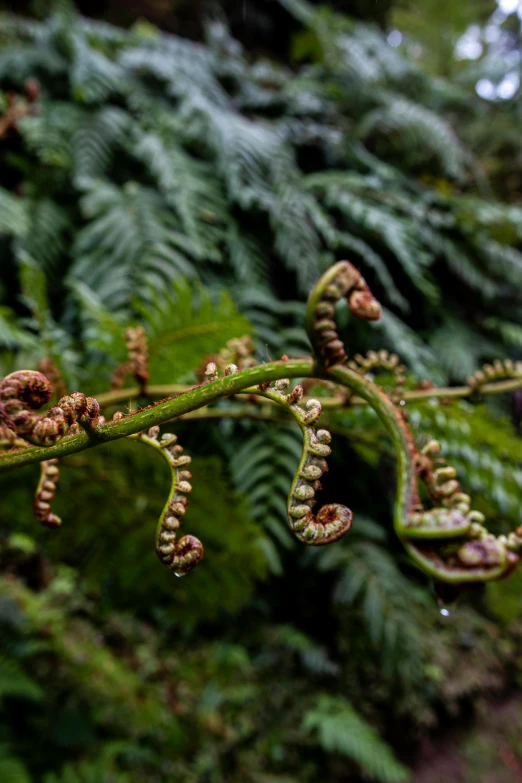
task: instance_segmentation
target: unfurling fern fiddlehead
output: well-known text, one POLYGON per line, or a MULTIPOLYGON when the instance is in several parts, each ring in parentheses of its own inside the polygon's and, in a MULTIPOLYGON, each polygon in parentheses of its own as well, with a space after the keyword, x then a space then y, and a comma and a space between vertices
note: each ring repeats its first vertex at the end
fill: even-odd
POLYGON ((185 535, 177 541, 177 534, 182 519, 186 512, 187 502, 185 495, 193 491, 189 480, 193 477, 187 468, 191 461, 190 457, 183 454, 183 448, 177 444, 177 435, 168 432, 158 439, 159 427, 155 426, 146 433, 130 436, 159 451, 169 465, 171 472, 171 489, 166 503, 161 513, 156 532, 156 551, 161 562, 174 572, 176 576, 183 576, 191 570, 203 559, 204 549, 199 539, 192 535, 185 535))
MULTIPOLYGON (((393 403, 404 384, 404 369, 395 357, 382 352, 364 357, 355 356, 349 363, 335 324, 335 304, 345 296, 354 315, 370 321, 380 317, 380 306, 358 271, 347 261, 337 263, 320 279, 310 295, 305 321, 315 358, 288 359, 240 369, 228 364, 221 379, 217 362, 207 363, 202 384, 128 416, 117 415, 112 422, 104 423, 97 401, 76 391, 63 397, 43 415, 36 411, 51 399, 52 385, 41 373, 29 371, 14 372, 0 382, 0 470, 40 460, 44 470, 35 501, 35 515, 45 524, 56 526, 60 520, 49 509, 57 478, 55 458, 121 437, 135 437, 160 451, 172 470, 173 484, 157 530, 157 551, 161 560, 176 573, 183 576, 203 558, 203 547, 197 538, 188 535, 177 541, 177 532, 186 507, 185 493, 190 491, 188 461, 172 435, 158 440, 157 425, 238 393, 261 395, 289 410, 303 431, 304 450, 290 490, 287 510, 291 527, 302 542, 315 545, 337 541, 351 527, 352 512, 344 506, 328 505, 313 515, 313 501, 330 452, 328 431, 315 429, 322 408, 319 400, 308 400, 304 410, 299 404, 303 394, 300 384, 289 392, 289 378, 317 378, 350 391, 349 401, 361 399, 373 407, 391 436, 397 456, 397 487, 393 525, 407 552, 421 569, 440 581, 458 585, 489 581, 507 575, 518 562, 517 551, 522 548, 522 527, 507 536, 494 536, 487 531, 482 514, 471 510, 470 498, 462 492, 453 468, 433 459, 440 446, 431 440, 422 451, 416 447, 400 406, 393 403), (391 397, 364 375, 379 365, 394 372, 395 386, 391 397), (420 498, 419 482, 423 483, 432 507, 425 510, 420 498)), ((440 390, 430 389, 430 395, 443 391, 453 397, 502 390, 521 384, 522 368, 508 361, 486 366, 466 388, 440 390), (514 380, 490 385, 490 380, 506 377, 514 380)), ((139 385, 136 396, 145 392, 146 358, 139 333, 133 336, 140 343, 134 369, 139 385)), ((104 397, 107 404, 115 399, 111 392, 104 397)))
POLYGON ((51 511, 51 501, 53 500, 59 476, 58 459, 53 459, 42 462, 40 466, 41 472, 40 480, 35 495, 33 509, 35 518, 45 526, 53 528, 61 526, 61 519, 51 511))
POLYGON ((312 511, 316 491, 321 489, 320 479, 328 469, 326 458, 331 454, 331 433, 325 429, 316 430, 315 426, 322 412, 322 406, 319 400, 309 399, 304 410, 299 404, 303 396, 303 387, 298 385, 288 392, 290 381, 286 378, 275 381, 274 389, 262 387, 247 389, 251 393, 260 395, 277 403, 289 411, 298 423, 303 434, 303 450, 298 467, 290 488, 287 504, 287 510, 290 527, 298 539, 304 543, 314 545, 323 545, 337 541, 347 533, 351 527, 353 515, 350 509, 340 504, 326 504, 314 515, 312 511))
MULTIPOLYGON (((470 498, 461 491, 454 469, 448 466, 435 469, 430 457, 439 450, 438 444, 432 441, 422 453, 417 450, 402 412, 382 390, 350 366, 343 366, 347 356, 337 337, 332 346, 324 336, 323 326, 319 327, 324 310, 323 305, 335 291, 346 293, 341 295, 354 296, 346 280, 356 280, 356 273, 348 262, 340 262, 321 278, 308 301, 307 330, 325 377, 350 389, 369 403, 377 413, 391 435, 397 454, 397 494, 394 513, 394 527, 410 556, 426 573, 443 582, 462 584, 494 580, 509 573, 519 560, 516 550, 522 547, 522 529, 507 536, 492 536, 483 525, 484 516, 470 509, 470 498), (428 494, 436 505, 429 510, 425 510, 420 501, 418 486, 419 479, 425 483, 428 494), (331 362, 334 355, 337 363, 331 362)), ((370 312, 373 319, 378 311, 370 292, 364 283, 364 303, 370 303, 370 312)), ((336 333, 335 326, 328 325, 327 336, 336 333)), ((367 311, 362 312, 363 317, 367 317, 367 311)))
POLYGON ((126 345, 128 354, 128 361, 121 364, 115 369, 111 378, 111 389, 120 389, 126 375, 133 375, 137 382, 142 392, 144 393, 149 380, 149 364, 148 343, 146 334, 143 328, 139 326, 137 327, 129 327, 125 332, 126 345))
POLYGON ((19 436, 33 444, 42 446, 54 444, 60 440, 69 432, 71 427, 77 423, 89 428, 95 427, 98 422, 100 412, 98 403, 93 397, 86 397, 82 392, 74 392, 61 398, 56 405, 50 408, 44 415, 37 413, 38 409, 48 402, 51 398, 53 391, 50 381, 41 373, 34 371, 18 371, 6 376, 0 383, 0 409, 3 420, 17 432, 19 436))
POLYGON ((333 266, 323 275, 310 294, 306 316, 306 329, 318 361, 327 368, 344 362, 347 357, 344 345, 338 335, 335 319, 335 305, 342 297, 346 298, 351 311, 360 318, 367 320, 378 320, 381 316, 381 306, 371 292, 363 277, 353 265, 346 261, 341 261, 333 266))

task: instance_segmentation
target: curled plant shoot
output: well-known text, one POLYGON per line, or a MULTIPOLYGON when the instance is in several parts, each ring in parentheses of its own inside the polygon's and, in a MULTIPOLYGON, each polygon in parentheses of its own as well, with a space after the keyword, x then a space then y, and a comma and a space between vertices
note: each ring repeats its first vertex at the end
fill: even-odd
POLYGON ((347 358, 345 347, 339 336, 335 319, 335 306, 343 297, 347 300, 350 310, 358 317, 364 320, 379 320, 381 316, 381 306, 371 292, 360 272, 349 262, 341 261, 330 268, 320 279, 312 291, 309 298, 306 317, 306 329, 318 362, 327 368, 345 362, 347 358))
MULTIPOLYGON (((439 444, 431 440, 420 450, 416 445, 402 411, 405 369, 394 354, 375 352, 349 359, 335 322, 335 304, 344 296, 352 312, 365 320, 377 320, 382 309, 359 272, 348 261, 341 261, 326 272, 311 291, 305 322, 315 358, 286 359, 252 367, 251 345, 246 338, 227 344, 226 351, 207 363, 199 385, 127 416, 119 414, 105 424, 95 399, 76 391, 64 396, 44 414, 37 411, 51 400, 52 386, 43 374, 31 371, 14 372, 0 382, 0 469, 42 461, 42 475, 35 502, 35 514, 45 525, 59 524, 50 507, 58 475, 55 459, 118 438, 131 436, 159 451, 169 464, 172 477, 171 491, 158 524, 155 549, 163 563, 180 576, 191 570, 203 557, 202 543, 192 535, 176 538, 187 504, 185 495, 191 491, 189 461, 170 433, 159 439, 158 425, 239 393, 260 395, 283 407, 298 422, 303 434, 303 452, 289 492, 287 508, 290 527, 301 541, 317 546, 339 540, 351 527, 353 512, 341 505, 326 505, 314 515, 313 508, 330 452, 330 432, 316 428, 321 411, 321 401, 310 399, 302 406, 303 386, 290 387, 290 378, 315 378, 344 390, 340 405, 357 399, 373 407, 393 440, 397 462, 397 487, 393 518, 395 530, 415 565, 438 581, 459 586, 490 581, 508 575, 518 562, 518 551, 522 546, 522 527, 507 535, 495 536, 488 531, 483 515, 472 509, 470 496, 463 492, 453 467, 441 460, 439 444), (373 382, 370 373, 381 367, 393 374, 394 388, 388 393, 373 382)), ((469 396, 475 393, 496 393, 522 384, 522 365, 506 360, 487 365, 459 390, 428 388, 429 396, 469 396), (494 386, 499 377, 510 379, 494 386)), ((131 335, 135 377, 140 385, 145 383, 146 355, 140 333, 131 335)))
POLYGON ((200 563, 204 555, 203 546, 199 539, 192 535, 185 535, 178 540, 178 531, 187 508, 188 502, 186 496, 193 490, 190 481, 192 475, 188 469, 192 457, 183 454, 183 447, 177 444, 177 436, 172 433, 166 433, 159 439, 159 426, 154 426, 146 433, 140 433, 131 437, 157 450, 168 464, 171 472, 171 486, 168 498, 159 518, 156 533, 156 552, 161 562, 179 577, 184 576, 200 563))
POLYGON ((118 389, 122 387, 125 376, 131 375, 135 378, 142 393, 144 394, 150 377, 149 372, 149 365, 148 342, 146 334, 142 326, 127 328, 125 332, 126 345, 128 354, 128 360, 116 368, 111 378, 111 389, 118 389))
POLYGON ((34 516, 41 524, 47 527, 54 528, 61 526, 61 519, 52 512, 51 508, 51 504, 55 494, 59 477, 58 459, 52 459, 40 463, 41 474, 35 495, 33 507, 34 516))
POLYGON ((14 429, 21 438, 35 445, 43 446, 55 444, 63 438, 75 423, 90 429, 98 424, 100 412, 98 403, 93 397, 86 397, 82 392, 74 392, 63 397, 43 415, 35 412, 51 399, 53 391, 50 381, 42 373, 35 371, 18 371, 6 376, 0 383, 0 408, 4 422, 14 429))
POLYGON ((299 403, 303 396, 303 387, 299 384, 290 390, 290 379, 284 378, 275 381, 274 387, 251 388, 247 391, 269 399, 285 408, 296 420, 303 434, 303 448, 299 464, 290 488, 287 503, 287 511, 290 528, 301 542, 313 545, 325 545, 339 540, 351 529, 353 516, 352 511, 344 505, 336 504, 326 504, 314 515, 312 510, 315 503, 315 494, 321 487, 320 479, 329 468, 326 459, 331 453, 330 443, 332 439, 330 432, 325 429, 315 429, 322 412, 322 406, 319 400, 309 398, 304 409, 299 403))

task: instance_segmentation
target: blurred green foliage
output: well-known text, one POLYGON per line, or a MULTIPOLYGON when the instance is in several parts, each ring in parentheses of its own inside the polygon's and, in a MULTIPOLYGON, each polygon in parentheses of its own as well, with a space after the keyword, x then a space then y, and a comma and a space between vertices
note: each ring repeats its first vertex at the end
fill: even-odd
MULTIPOLYGON (((373 328, 340 317, 349 348, 390 348, 401 354, 413 376, 459 382, 493 356, 519 358, 522 347, 522 210, 516 201, 522 163, 519 139, 511 134, 520 109, 515 98, 500 106, 478 98, 473 85, 490 62, 455 63, 450 52, 469 22, 485 20, 490 4, 420 5, 433 22, 419 29, 410 3, 397 3, 389 20, 425 53, 413 63, 374 26, 295 0, 283 0, 297 30, 286 63, 249 53, 233 38, 221 16, 208 21, 204 44, 170 36, 141 21, 128 31, 77 16, 67 2, 41 22, 5 15, 0 19, 0 77, 2 112, 17 100, 24 114, 2 139, 0 205, 0 371, 35 367, 45 356, 54 359, 68 386, 92 393, 107 391, 112 372, 125 356, 124 328, 140 322, 148 332, 153 383, 195 382, 202 363, 233 337, 254 336, 258 361, 309 352, 303 328, 304 300, 311 282, 333 260, 347 256, 359 267, 384 305, 384 321, 373 328), (23 89, 26 78, 37 78, 41 96, 31 103, 23 89)), ((394 487, 392 454, 375 415, 361 406, 324 415, 336 441, 324 499, 345 502, 356 511, 353 534, 332 548, 304 552, 286 532, 285 498, 299 455, 299 434, 290 425, 244 419, 180 421, 175 430, 193 459, 194 487, 186 525, 205 542, 206 560, 188 579, 175 580, 153 555, 153 528, 166 492, 164 467, 136 443, 119 443, 64 459, 56 510, 65 520, 62 531, 39 530, 30 515, 36 467, 0 478, 0 780, 42 783, 276 783, 353 780, 400 781, 416 779, 421 740, 455 726, 493 697, 522 684, 520 575, 464 599, 448 618, 441 618, 429 586, 404 558, 388 527, 394 487)), ((498 532, 521 523, 522 454, 519 398, 514 397, 512 424, 507 406, 472 402, 409 405, 408 416, 418 440, 435 437, 498 532)))

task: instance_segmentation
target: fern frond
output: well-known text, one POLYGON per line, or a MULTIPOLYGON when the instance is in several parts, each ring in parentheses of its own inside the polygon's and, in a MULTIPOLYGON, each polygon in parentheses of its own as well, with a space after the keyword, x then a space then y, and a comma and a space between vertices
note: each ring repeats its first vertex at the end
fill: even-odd
POLYGON ((295 470, 300 458, 302 445, 300 432, 295 428, 284 426, 277 427, 271 426, 244 440, 240 447, 230 453, 230 463, 234 484, 240 492, 246 495, 250 507, 252 518, 264 525, 271 534, 285 547, 292 546, 292 538, 287 528, 287 519, 286 500, 295 470))
POLYGON ((396 759, 388 745, 381 739, 373 727, 357 712, 347 700, 340 696, 331 696, 323 693, 318 698, 314 707, 306 712, 303 719, 303 730, 317 734, 319 744, 328 753, 340 753, 355 761, 365 773, 381 783, 406 783, 410 778, 408 770, 396 759))
POLYGON ((414 587, 401 573, 394 558, 377 542, 366 540, 353 542, 351 547, 340 548, 336 551, 321 553, 317 565, 322 571, 336 570, 338 575, 334 591, 334 600, 339 604, 359 606, 370 639, 381 658, 384 670, 388 676, 401 675, 407 682, 415 678, 415 672, 418 668, 420 656, 420 638, 417 625, 412 615, 412 601, 415 597, 414 587))
POLYGON ((100 179, 105 175, 111 159, 117 148, 126 138, 131 126, 131 117, 127 112, 116 106, 104 106, 93 112, 89 110, 83 117, 80 125, 74 134, 72 141, 75 180, 80 184, 88 179, 100 179))
POLYGON ((470 157, 447 122, 434 112, 395 94, 391 94, 385 97, 382 106, 366 115, 360 125, 359 132, 362 139, 366 140, 373 134, 382 134, 404 154, 414 163, 426 164, 431 154, 438 160, 442 170, 448 176, 458 179, 462 177, 470 157))
POLYGON ((198 367, 203 357, 218 353, 225 343, 238 335, 250 335, 253 330, 248 320, 239 313, 230 295, 225 291, 221 291, 219 298, 213 297, 208 289, 201 287, 191 288, 187 282, 180 280, 173 284, 168 292, 151 290, 150 295, 135 304, 137 313, 148 330, 150 366, 151 375, 159 382, 172 382, 186 377, 198 367))
POLYGON ((15 196, 4 189, 0 187, 0 235, 13 236, 20 236, 26 234, 29 224, 29 213, 27 200, 15 196))
POLYGON ((129 182, 121 189, 108 182, 92 181, 88 182, 88 188, 80 203, 85 216, 92 220, 79 232, 74 250, 76 258, 71 269, 71 280, 81 280, 98 293, 99 299, 113 310, 127 308, 134 294, 149 284, 160 290, 169 285, 178 277, 195 277, 195 270, 190 256, 195 257, 194 248, 188 237, 181 234, 175 216, 168 212, 166 205, 157 191, 129 182))
POLYGON ((389 342, 390 346, 409 366, 414 367, 418 376, 430 378, 437 383, 442 383, 445 377, 436 354, 427 343, 423 341, 421 337, 403 321, 387 309, 383 308, 382 320, 373 326, 376 330, 380 330, 389 342))
POLYGON ((167 143, 160 135, 150 132, 138 137, 135 149, 136 157, 144 162, 154 177, 167 202, 177 213, 183 229, 197 250, 198 257, 216 261, 221 261, 221 255, 218 245, 229 218, 223 207, 224 196, 219 183, 214 174, 212 166, 189 155, 180 144, 169 138, 167 143))
POLYGON ((83 115, 79 107, 64 101, 47 103, 44 101, 41 115, 23 117, 19 123, 21 135, 28 149, 45 165, 55 167, 69 171, 73 164, 73 154, 72 141, 76 132, 82 123, 83 115))
POLYGON ((72 94, 77 102, 90 104, 103 102, 111 95, 125 92, 128 87, 128 75, 120 64, 114 62, 97 49, 88 45, 83 36, 71 34, 70 41, 72 59, 70 70, 70 78, 72 94))

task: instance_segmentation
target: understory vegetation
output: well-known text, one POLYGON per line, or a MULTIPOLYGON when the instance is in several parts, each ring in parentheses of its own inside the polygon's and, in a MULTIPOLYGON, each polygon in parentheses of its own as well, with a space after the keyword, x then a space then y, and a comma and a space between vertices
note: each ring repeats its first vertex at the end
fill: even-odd
MULTIPOLYGON (((347 349, 395 351, 407 367, 406 390, 428 379, 439 384, 458 384, 494 358, 522 359, 522 207, 518 201, 522 172, 517 95, 501 104, 478 98, 473 84, 494 70, 491 57, 443 73, 391 45, 378 27, 296 0, 280 0, 296 30, 285 60, 247 49, 231 35, 224 13, 208 17, 204 42, 168 35, 142 19, 126 30, 81 16, 63 1, 42 19, 0 16, 0 376, 52 359, 65 388, 96 396, 109 390, 113 372, 126 358, 125 328, 141 324, 148 335, 152 384, 193 384, 232 338, 246 338, 258 362, 310 354, 304 323, 306 295, 318 277, 333 261, 348 258, 362 273, 383 306, 382 322, 364 325, 339 312, 347 349)), ((65 458, 55 508, 65 523, 60 531, 40 529, 31 514, 37 470, 32 466, 0 477, 0 779, 13 783, 275 783, 364 780, 398 783, 415 779, 425 742, 472 721, 488 701, 522 686, 522 574, 465 596, 442 617, 429 582, 408 562, 390 527, 395 475, 391 448, 373 411, 357 405, 324 413, 336 442, 323 495, 356 510, 353 530, 332 548, 305 550, 286 530, 286 497, 301 451, 301 433, 284 419, 233 418, 222 401, 220 417, 179 421, 173 427, 193 460, 194 488, 190 508, 191 529, 206 542, 206 560, 189 578, 178 580, 158 565, 151 543, 167 480, 164 469, 132 442, 121 442, 65 458)), ((506 404, 480 399, 408 402, 405 410, 417 438, 435 438, 497 534, 522 524, 522 397, 519 389, 506 404)), ((522 750, 513 740, 510 759, 520 770, 522 750)), ((512 768, 492 749, 491 764, 512 768)))

